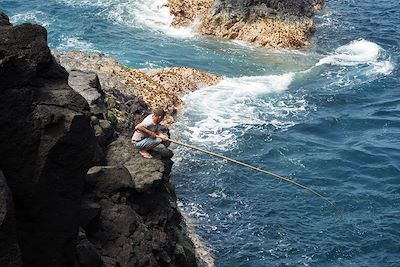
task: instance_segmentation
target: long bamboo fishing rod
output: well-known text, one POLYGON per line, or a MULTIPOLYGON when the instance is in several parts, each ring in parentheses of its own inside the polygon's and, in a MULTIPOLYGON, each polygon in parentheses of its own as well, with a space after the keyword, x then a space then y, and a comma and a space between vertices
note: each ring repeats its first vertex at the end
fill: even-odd
POLYGON ((178 141, 167 138, 167 140, 173 143, 190 148, 196 150, 200 151, 204 153, 218 157, 226 160, 246 167, 255 170, 272 176, 281 180, 283 180, 292 184, 308 191, 316 195, 328 203, 334 208, 338 211, 340 210, 334 205, 334 203, 316 191, 310 188, 305 186, 285 177, 279 175, 272 172, 261 169, 257 167, 252 166, 243 162, 227 157, 223 155, 206 150, 195 146, 178 141))

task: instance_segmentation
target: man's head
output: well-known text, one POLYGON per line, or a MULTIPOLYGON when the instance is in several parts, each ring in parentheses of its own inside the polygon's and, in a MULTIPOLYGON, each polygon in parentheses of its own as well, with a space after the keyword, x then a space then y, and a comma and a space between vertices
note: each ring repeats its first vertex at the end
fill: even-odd
POLYGON ((153 111, 153 120, 158 123, 160 123, 164 118, 166 113, 165 112, 163 109, 157 109, 153 111))

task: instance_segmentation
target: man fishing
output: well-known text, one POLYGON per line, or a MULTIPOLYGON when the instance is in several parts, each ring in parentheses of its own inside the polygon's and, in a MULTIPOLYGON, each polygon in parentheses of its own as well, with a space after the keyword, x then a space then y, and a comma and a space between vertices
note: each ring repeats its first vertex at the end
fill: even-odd
POLYGON ((188 144, 176 140, 172 140, 167 136, 160 132, 160 122, 164 119, 165 111, 161 109, 156 109, 153 113, 149 115, 140 123, 135 127, 135 132, 132 137, 132 142, 135 143, 136 148, 140 149, 139 153, 145 158, 153 158, 148 151, 157 146, 163 141, 167 141, 183 146, 217 157, 260 172, 273 176, 278 179, 283 180, 296 186, 306 190, 316 195, 328 203, 339 212, 339 209, 335 205, 335 204, 325 197, 316 191, 292 180, 269 171, 264 170, 234 159, 188 144))
POLYGON ((140 123, 135 127, 135 131, 132 137, 132 142, 136 145, 134 146, 140 150, 139 152, 143 157, 148 159, 153 158, 148 151, 159 145, 163 141, 165 141, 169 138, 160 132, 160 122, 164 119, 165 115, 165 111, 161 109, 155 109, 153 113, 149 115, 140 123))

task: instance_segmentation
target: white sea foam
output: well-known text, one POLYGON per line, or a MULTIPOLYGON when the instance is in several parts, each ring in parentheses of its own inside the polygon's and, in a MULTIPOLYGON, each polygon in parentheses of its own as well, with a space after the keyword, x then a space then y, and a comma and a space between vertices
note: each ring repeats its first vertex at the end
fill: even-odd
POLYGON ((198 27, 199 23, 198 21, 187 27, 175 28, 171 26, 173 18, 170 13, 168 6, 167 7, 168 1, 166 0, 139 0, 132 6, 131 13, 136 23, 147 26, 151 29, 163 32, 168 35, 175 37, 182 38, 187 38, 195 36, 195 29, 198 27))
MULTIPOLYGON (((235 127, 244 127, 244 131, 248 128, 258 125, 272 125, 284 129, 296 123, 286 118, 296 113, 305 111, 306 101, 296 98, 288 99, 263 98, 266 94, 277 93, 281 92, 287 89, 295 76, 294 72, 281 75, 255 76, 251 77, 229 78, 223 79, 218 85, 204 88, 193 93, 184 98, 186 105, 186 112, 197 115, 191 117, 191 122, 185 125, 187 136, 192 142, 199 143, 210 144, 217 146, 221 149, 229 149, 236 144, 235 136, 238 134, 231 130, 235 127)), ((185 123, 184 119, 177 124, 185 123)))
POLYGON ((373 64, 373 68, 372 72, 385 75, 389 75, 393 71, 395 67, 393 63, 391 61, 387 60, 386 61, 376 62, 377 63, 373 64))
POLYGON ((87 0, 57 0, 64 4, 75 7, 97 7, 102 8, 97 15, 106 16, 110 21, 130 27, 144 27, 148 29, 164 33, 177 38, 189 38, 196 35, 195 30, 199 24, 199 20, 187 27, 176 28, 171 26, 173 18, 170 14, 168 6, 168 0, 87 0))
POLYGON ((78 50, 86 52, 99 52, 92 43, 89 42, 81 39, 80 37, 74 37, 64 36, 65 35, 61 36, 61 44, 55 49, 60 50, 78 50))
POLYGON ((70 6, 75 7, 98 7, 105 8, 109 7, 112 3, 114 1, 106 0, 57 0, 57 2, 70 6))
POLYGON ((392 62, 386 58, 385 51, 377 44, 363 39, 353 41, 347 45, 341 46, 335 50, 335 52, 330 55, 324 57, 315 65, 318 66, 327 64, 331 65, 348 66, 355 66, 364 64, 371 67, 368 71, 367 69, 367 74, 383 74, 387 75, 391 73, 394 68, 394 66, 392 62))
POLYGON ((191 94, 184 98, 186 106, 185 112, 190 114, 190 121, 183 114, 177 125, 178 129, 184 124, 185 130, 179 133, 185 133, 184 137, 192 142, 208 146, 212 146, 228 150, 235 146, 237 137, 253 127, 260 125, 271 125, 278 129, 285 130, 298 123, 298 117, 303 118, 311 108, 303 96, 280 93, 287 89, 296 77, 306 77, 314 72, 314 68, 321 66, 328 66, 318 77, 325 77, 327 86, 346 88, 376 79, 381 74, 389 75, 395 67, 382 48, 375 43, 364 40, 357 40, 338 48, 331 54, 323 57, 312 67, 304 71, 292 72, 281 75, 276 75, 230 78, 224 78, 218 85, 204 88, 191 94), (330 65, 340 66, 339 69, 329 68, 330 65))
POLYGON ((33 23, 38 24, 44 27, 48 27, 51 23, 52 19, 45 13, 41 11, 33 10, 25 12, 21 13, 20 13, 10 17, 10 22, 14 24, 29 23, 33 23))

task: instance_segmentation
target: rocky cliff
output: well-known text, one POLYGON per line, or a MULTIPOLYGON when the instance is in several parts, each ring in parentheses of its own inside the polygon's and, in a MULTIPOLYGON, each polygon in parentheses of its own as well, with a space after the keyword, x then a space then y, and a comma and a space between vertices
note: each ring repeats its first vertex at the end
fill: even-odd
MULTIPOLYGON (((0 21, 0 167, 10 191, 6 198, 6 203, 13 203, 4 206, 6 215, 1 227, 15 226, 16 237, 13 256, 1 250, 1 266, 11 266, 21 261, 26 266, 72 266, 75 261, 75 246, 79 224, 80 202, 87 170, 90 166, 93 154, 95 138, 90 123, 89 107, 84 98, 70 88, 67 83, 68 73, 55 62, 47 46, 47 32, 42 26, 27 24, 14 27, 10 25, 6 16, 1 13, 0 21), (3 224, 12 219, 17 223, 3 224), (15 214, 11 207, 15 208, 15 214)), ((2 240, 10 238, 15 229, 1 229, 2 240)))
POLYGON ((172 25, 177 26, 185 26, 197 20, 201 21, 200 22, 199 32, 206 35, 211 35, 228 39, 237 39, 255 43, 266 47, 275 48, 297 48, 307 46, 309 38, 314 28, 314 16, 315 12, 323 8, 324 0, 191 0, 187 1, 179 0, 169 0, 168 3, 171 13, 174 17, 172 25))
POLYGON ((123 67, 113 60, 100 54, 86 55, 79 52, 57 53, 57 60, 52 55, 47 45, 47 32, 42 26, 28 24, 12 26, 5 14, 0 13, 0 225, 0 266, 197 266, 193 244, 186 234, 185 223, 176 205, 176 196, 169 175, 172 165, 172 152, 163 146, 154 150, 154 159, 148 160, 141 158, 129 140, 134 124, 150 112, 150 108, 158 106, 167 107, 172 117, 181 104, 180 96, 201 86, 218 82, 217 76, 186 68, 140 71, 123 67), (58 64, 58 59, 68 71, 58 64))
POLYGON ((163 121, 169 124, 174 123, 174 115, 182 108, 183 104, 181 97, 186 94, 205 86, 214 85, 220 81, 220 77, 213 74, 186 67, 178 67, 162 69, 157 69, 141 70, 124 67, 114 59, 99 53, 87 54, 80 52, 61 52, 53 51, 54 55, 63 67, 69 71, 74 70, 78 70, 86 72, 94 72, 98 75, 101 86, 106 94, 107 101, 110 106, 108 110, 116 112, 108 115, 115 117, 114 119, 121 126, 120 129, 132 128, 129 122, 138 123, 141 118, 141 114, 147 109, 163 108, 167 113, 167 118, 163 121), (133 116, 131 116, 128 121, 124 119, 125 115, 119 112, 113 101, 132 104, 128 108, 133 116), (126 97, 122 100, 121 92, 126 97))

